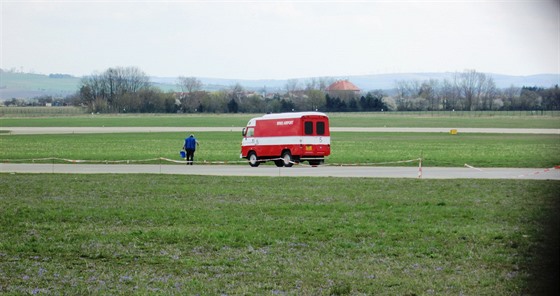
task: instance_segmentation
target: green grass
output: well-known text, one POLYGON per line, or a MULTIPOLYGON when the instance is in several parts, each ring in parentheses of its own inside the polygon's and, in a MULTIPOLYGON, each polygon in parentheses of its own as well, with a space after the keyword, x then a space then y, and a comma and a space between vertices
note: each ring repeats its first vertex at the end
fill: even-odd
MULTIPOLYGON (((404 179, 219 177, 151 175, 68 175, 0 174, 0 294, 71 294, 304 295, 551 295, 558 276, 559 181, 481 180, 416 180, 404 179)), ((550 167, 560 163, 560 142, 557 135, 536 135, 377 133, 332 133, 332 154, 326 164, 374 163, 423 157, 425 166, 461 166, 550 167)), ((146 159, 161 157, 177 159, 184 133, 144 133, 136 134, 0 135, 0 159, 23 159, 47 157, 98 160, 146 159)), ((252 115, 96 116, 32 119, 0 118, 0 127, 24 126, 243 126, 252 115)), ((543 117, 519 117, 487 120, 423 117, 331 114, 332 126, 394 126, 558 128, 558 119, 543 117)), ((198 161, 239 160, 240 133, 199 132, 201 146, 195 157, 198 161)))
POLYGON ((0 118, 0 126, 3 127, 183 127, 244 127, 251 118, 260 115, 252 114, 211 114, 207 115, 191 114, 185 115, 145 114, 123 114, 119 115, 93 115, 71 116, 33 117, 23 117, 19 118, 13 117, 0 118))
MULTIPOLYGON (((446 133, 371 133, 337 132, 331 134, 332 152, 325 163, 333 165, 344 164, 360 164, 381 165, 381 163, 415 159, 422 157, 424 166, 462 166, 466 163, 478 167, 551 167, 560 164, 560 139, 558 135, 500 134, 466 134, 450 135, 446 133)), ((0 160, 11 161, 29 162, 34 159, 55 157, 76 160, 106 161, 152 159, 162 157, 180 161, 179 151, 183 143, 184 133, 128 133, 123 134, 72 134, 50 135, 2 135, 0 143, 0 160)), ((217 162, 224 161, 235 163, 239 161, 241 134, 236 132, 198 132, 196 135, 201 144, 196 155, 196 161, 217 162)), ((395 162, 383 165, 400 165, 395 162)), ((416 162, 401 165, 418 165, 416 162)))
POLYGON ((502 134, 465 134, 451 135, 444 133, 332 133, 332 155, 329 159, 329 163, 378 163, 412 159, 422 157, 424 166, 462 166, 466 163, 472 165, 482 167, 550 167, 560 164, 560 137, 556 135, 502 134))
MULTIPOLYGON (((75 107, 71 106, 67 107, 19 107, 12 106, 8 107, 0 107, 0 117, 13 118, 21 118, 19 119, 27 118, 48 117, 46 116, 61 117, 80 116, 84 116, 86 108, 80 107, 75 107)), ((4 122, 1 119, 0 122, 4 122)))
POLYGON ((420 180, 320 178, 216 177, 151 175, 60 175, 6 174, 0 177, 0 293, 9 295, 30 294, 81 294, 290 295, 542 295, 558 275, 558 218, 560 181, 481 180, 420 180))
POLYGON ((440 128, 543 128, 560 128, 560 118, 552 116, 530 116, 526 115, 512 116, 462 116, 446 115, 430 116, 430 113, 423 112, 417 115, 413 111, 404 115, 400 114, 382 113, 338 113, 330 114, 331 127, 417 127, 440 128))
MULTIPOLYGON (((135 126, 192 127, 244 127, 250 118, 263 115, 261 114, 197 114, 167 115, 161 114, 155 115, 145 114, 95 115, 67 116, 35 117, 0 117, 0 128, 5 127, 49 127, 53 126, 72 127, 96 127, 135 126)), ((506 116, 431 116, 427 113, 404 115, 403 114, 379 113, 329 113, 332 127, 424 127, 479 128, 560 128, 560 120, 558 116, 532 116, 528 115, 506 116)))

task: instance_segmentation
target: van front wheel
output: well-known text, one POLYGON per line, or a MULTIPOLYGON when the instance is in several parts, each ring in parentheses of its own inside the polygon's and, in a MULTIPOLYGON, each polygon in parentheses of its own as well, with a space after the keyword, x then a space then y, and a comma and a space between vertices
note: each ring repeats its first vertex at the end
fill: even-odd
POLYGON ((281 157, 284 163, 284 166, 287 167, 292 167, 293 165, 293 161, 292 156, 289 150, 283 152, 281 157))
POLYGON ((249 152, 248 158, 250 166, 253 167, 258 167, 260 163, 258 160, 257 156, 255 152, 249 152))

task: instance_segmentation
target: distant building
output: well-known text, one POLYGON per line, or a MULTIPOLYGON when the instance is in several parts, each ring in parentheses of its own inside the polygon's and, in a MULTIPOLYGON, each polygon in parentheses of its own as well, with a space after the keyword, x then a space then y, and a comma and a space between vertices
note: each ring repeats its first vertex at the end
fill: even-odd
POLYGON ((338 80, 327 87, 326 90, 327 94, 332 97, 337 97, 343 99, 347 99, 357 97, 360 95, 361 90, 354 84, 347 80, 338 80))

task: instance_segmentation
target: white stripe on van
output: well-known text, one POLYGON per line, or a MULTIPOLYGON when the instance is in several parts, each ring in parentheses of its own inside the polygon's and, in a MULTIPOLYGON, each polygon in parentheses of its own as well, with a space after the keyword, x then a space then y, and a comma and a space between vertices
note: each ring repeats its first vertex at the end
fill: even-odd
POLYGON ((297 144, 306 145, 330 145, 330 136, 289 136, 287 137, 251 137, 243 138, 242 142, 242 146, 267 145, 299 145, 297 144))

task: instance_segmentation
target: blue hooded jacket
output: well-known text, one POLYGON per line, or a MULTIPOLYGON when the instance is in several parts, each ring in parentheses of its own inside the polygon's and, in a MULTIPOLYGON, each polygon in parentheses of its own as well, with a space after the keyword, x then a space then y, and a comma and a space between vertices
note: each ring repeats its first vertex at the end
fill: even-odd
POLYGON ((193 135, 192 135, 185 139, 185 143, 184 146, 186 150, 196 150, 196 140, 193 135))

